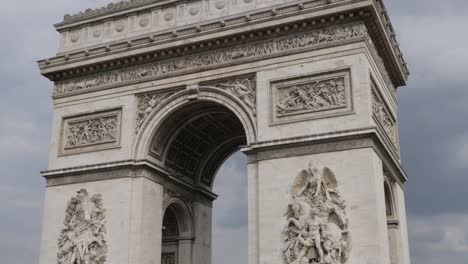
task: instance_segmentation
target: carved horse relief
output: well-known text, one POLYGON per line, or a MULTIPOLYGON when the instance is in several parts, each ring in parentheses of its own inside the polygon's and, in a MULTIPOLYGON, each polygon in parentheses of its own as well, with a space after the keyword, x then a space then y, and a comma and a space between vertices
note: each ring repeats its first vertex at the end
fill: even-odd
POLYGON ((351 238, 348 229, 348 220, 345 210, 346 206, 337 189, 337 183, 335 175, 329 168, 325 167, 321 171, 309 164, 308 168, 300 172, 295 179, 291 191, 292 199, 290 203, 286 215, 286 224, 283 231, 284 239, 284 244, 283 253, 286 264, 342 264, 346 262, 349 257, 351 246, 351 238))

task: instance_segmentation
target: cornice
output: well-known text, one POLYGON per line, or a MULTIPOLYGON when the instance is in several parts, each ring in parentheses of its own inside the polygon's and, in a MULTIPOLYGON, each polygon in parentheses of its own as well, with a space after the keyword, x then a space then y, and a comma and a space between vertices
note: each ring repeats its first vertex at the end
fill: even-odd
POLYGON ((43 177, 47 180, 47 187, 78 183, 128 178, 135 178, 142 177, 162 185, 165 186, 175 184, 178 186, 194 192, 194 194, 199 195, 208 199, 213 200, 218 196, 209 190, 196 185, 190 184, 172 175, 162 168, 154 164, 147 160, 121 160, 113 162, 102 163, 79 166, 43 171, 41 173, 43 177))
MULTIPOLYGON (((368 37, 367 31, 362 23, 351 23, 344 26, 336 26, 322 28, 311 31, 302 31, 284 36, 278 35, 274 38, 263 38, 255 42, 246 41, 241 43, 239 38, 238 44, 230 43, 226 44, 220 43, 218 49, 209 49, 210 45, 200 52, 190 53, 174 52, 175 55, 163 57, 159 60, 145 63, 139 63, 116 69, 108 70, 102 73, 95 73, 78 78, 66 79, 56 82, 54 90, 54 97, 56 98, 128 85, 202 71, 252 62, 295 54, 303 52, 363 41, 368 37), (350 32, 354 29, 353 35, 343 36, 338 32, 343 29, 343 33, 350 32), (316 39, 312 42, 299 46, 299 42, 316 39), (297 41, 293 43, 289 41, 297 41)), ((272 30, 270 34, 276 34, 272 30)))
POLYGON ((152 0, 131 0, 127 1, 122 1, 115 3, 110 3, 106 6, 101 7, 93 9, 89 8, 84 11, 79 12, 74 14, 65 14, 62 22, 56 24, 55 26, 58 28, 74 22, 78 22, 93 19, 99 19, 100 16, 112 15, 113 13, 120 12, 131 11, 131 9, 139 8, 157 4, 158 5, 165 4, 172 1, 152 0))
MULTIPOLYGON (((209 24, 211 29, 204 30, 204 25, 182 29, 157 35, 144 36, 134 40, 129 40, 123 43, 118 43, 76 53, 66 54, 38 62, 43 75, 53 81, 60 81, 90 74, 128 67, 135 65, 147 63, 177 56, 184 56, 188 54, 210 50, 240 42, 253 42, 283 34, 288 34, 309 28, 314 29, 348 21, 361 20, 365 21, 375 44, 391 76, 392 82, 395 87, 405 85, 407 76, 404 72, 406 68, 401 56, 395 56, 395 49, 389 48, 388 33, 382 29, 382 20, 375 16, 378 8, 374 5, 360 4, 357 9, 349 10, 342 2, 340 10, 332 10, 325 8, 318 12, 316 8, 308 11, 306 4, 297 4, 281 9, 274 9, 267 11, 263 11, 262 15, 244 15, 231 20, 223 20, 209 24), (244 31, 245 27, 249 27, 249 31, 244 31)), ((339 9, 340 4, 335 7, 339 9)))
MULTIPOLYGON (((353 9, 345 8, 345 3, 338 3, 331 5, 321 5, 317 6, 317 0, 303 2, 277 6, 276 8, 260 9, 246 13, 198 23, 188 26, 143 35, 128 39, 106 43, 99 45, 58 54, 57 56, 37 61, 43 73, 47 73, 46 69, 60 65, 70 64, 76 61, 93 59, 99 57, 108 56, 118 52, 118 54, 130 51, 135 51, 148 46, 157 46, 163 43, 171 43, 181 40, 191 39, 199 37, 206 37, 208 41, 211 35, 215 33, 223 32, 238 28, 243 28, 247 27, 257 29, 264 27, 277 25, 281 23, 291 22, 291 18, 285 22, 281 21, 289 17, 300 17, 292 20, 296 22, 301 22, 300 20, 317 18, 315 19, 320 19, 311 24, 314 25, 323 24, 337 20, 338 16, 342 17, 345 14, 333 14, 333 13, 350 11, 356 17, 358 14, 356 9, 365 8, 367 4, 353 5, 353 9)), ((362 0, 349 0, 352 2, 359 2, 362 0)))
POLYGON ((242 150, 249 158, 249 163, 254 163, 263 160, 282 158, 290 156, 307 155, 322 153, 355 149, 372 148, 383 161, 386 166, 396 178, 401 186, 408 180, 407 176, 396 153, 389 148, 389 142, 383 139, 377 127, 372 126, 366 128, 338 131, 331 133, 327 133, 288 138, 283 138, 275 140, 259 142, 254 143, 248 146, 243 147, 242 150))
MULTIPOLYGON (((111 3, 105 7, 94 9, 88 9, 84 12, 73 15, 65 15, 64 21, 55 25, 58 31, 62 31, 68 29, 91 25, 130 16, 135 15, 165 7, 173 7, 179 4, 185 4, 193 2, 193 0, 130 0, 117 3, 111 3)), ((332 8, 338 6, 350 6, 358 3, 373 4, 375 11, 375 15, 380 21, 381 25, 391 44, 391 48, 404 68, 403 72, 407 75, 408 71, 407 66, 397 41, 395 31, 391 22, 383 0, 306 0, 302 1, 294 1, 282 4, 273 3, 270 9, 275 9, 279 15, 285 10, 294 11, 296 10, 289 10, 293 5, 300 5, 303 9, 316 8, 332 8)), ((263 13, 268 10, 265 6, 253 12, 238 15, 235 17, 250 16, 254 16, 259 13, 263 13)), ((231 20, 232 16, 222 19, 231 20)))

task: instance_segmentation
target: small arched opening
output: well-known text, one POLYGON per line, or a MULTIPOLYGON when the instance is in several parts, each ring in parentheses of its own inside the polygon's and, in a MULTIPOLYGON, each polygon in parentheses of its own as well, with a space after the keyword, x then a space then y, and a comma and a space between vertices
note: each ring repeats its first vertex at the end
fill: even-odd
POLYGON ((393 190, 392 185, 387 179, 384 183, 384 189, 386 212, 387 221, 388 237, 389 250, 390 258, 390 264, 398 264, 399 262, 400 251, 399 246, 400 241, 399 234, 399 223, 396 210, 393 190))
POLYGON ((182 201, 178 200, 171 200, 164 213, 162 228, 162 259, 161 264, 187 264, 191 263, 191 254, 193 237, 192 234, 192 216, 182 201))

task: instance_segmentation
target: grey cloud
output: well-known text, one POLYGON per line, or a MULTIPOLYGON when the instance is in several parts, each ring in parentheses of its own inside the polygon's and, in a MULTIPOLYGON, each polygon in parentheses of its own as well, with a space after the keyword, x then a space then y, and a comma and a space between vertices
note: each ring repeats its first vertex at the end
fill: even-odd
POLYGON ((413 215, 410 219, 411 228, 410 233, 412 240, 411 246, 413 263, 417 263, 436 264, 449 262, 454 263, 465 263, 468 252, 468 231, 466 227, 468 224, 468 214, 441 214, 432 217, 428 217, 413 215))

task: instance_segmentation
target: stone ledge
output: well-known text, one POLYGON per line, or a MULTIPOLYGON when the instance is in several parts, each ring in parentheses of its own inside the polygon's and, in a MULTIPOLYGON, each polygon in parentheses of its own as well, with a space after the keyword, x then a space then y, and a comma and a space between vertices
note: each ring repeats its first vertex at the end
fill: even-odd
POLYGON ((199 196, 201 200, 213 201, 218 196, 207 189, 197 186, 191 185, 171 175, 162 169, 144 160, 139 161, 131 160, 123 160, 114 162, 67 168, 45 171, 40 172, 46 180, 46 187, 65 185, 88 182, 101 181, 122 178, 135 178, 142 177, 162 185, 170 187, 175 184, 176 186, 181 187, 181 186, 189 193, 193 191, 195 196, 199 196))
POLYGON ((370 127, 361 129, 342 131, 338 131, 335 133, 329 133, 292 138, 287 138, 271 141, 259 142, 250 146, 245 146, 242 150, 249 158, 249 163, 254 163, 260 160, 274 159, 292 156, 315 154, 336 151, 343 151, 351 149, 366 148, 373 148, 383 161, 388 168, 392 175, 396 175, 397 180, 402 187, 408 179, 399 159, 394 152, 391 152, 386 141, 382 139, 376 127, 370 127), (279 154, 278 149, 282 150, 279 154))

